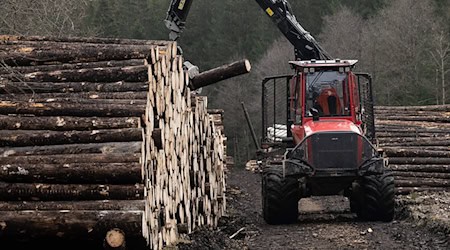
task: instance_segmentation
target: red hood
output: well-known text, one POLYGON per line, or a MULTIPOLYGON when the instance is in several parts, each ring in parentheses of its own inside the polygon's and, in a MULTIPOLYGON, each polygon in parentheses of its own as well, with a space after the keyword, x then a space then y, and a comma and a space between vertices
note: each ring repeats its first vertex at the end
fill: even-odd
POLYGON ((362 135, 362 132, 358 126, 357 126, 352 122, 348 120, 342 119, 332 119, 334 120, 329 120, 309 121, 304 124, 305 137, 315 133, 320 132, 346 132, 351 131, 356 133, 362 135))

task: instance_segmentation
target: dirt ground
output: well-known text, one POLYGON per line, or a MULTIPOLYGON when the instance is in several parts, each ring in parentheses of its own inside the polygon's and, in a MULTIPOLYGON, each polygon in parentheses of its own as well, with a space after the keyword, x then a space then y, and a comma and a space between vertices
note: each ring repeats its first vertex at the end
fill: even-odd
POLYGON ((300 216, 297 224, 275 226, 266 224, 262 217, 260 181, 260 174, 248 171, 243 168, 236 167, 229 170, 227 182, 227 216, 223 217, 218 230, 200 230, 189 236, 190 244, 179 245, 179 249, 323 249, 329 250, 334 249, 394 249, 398 250, 425 249, 435 250, 450 249, 450 225, 449 221, 450 211, 450 193, 430 195, 397 196, 396 219, 390 223, 376 222, 363 222, 356 219, 355 215, 350 213, 348 201, 343 197, 326 197, 302 199, 300 203, 300 216))

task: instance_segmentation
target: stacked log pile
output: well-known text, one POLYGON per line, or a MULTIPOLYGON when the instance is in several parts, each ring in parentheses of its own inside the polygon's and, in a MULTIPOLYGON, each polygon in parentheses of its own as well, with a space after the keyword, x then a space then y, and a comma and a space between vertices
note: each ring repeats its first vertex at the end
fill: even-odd
POLYGON ((397 191, 400 194, 407 194, 411 192, 450 190, 450 105, 436 105, 434 106, 400 106, 395 107, 381 106, 375 107, 376 127, 376 131, 379 144, 389 159, 389 168, 394 172, 397 191))
POLYGON ((183 68, 183 57, 177 54, 177 42, 97 38, 63 38, 0 36, 0 226, 0 237, 36 238, 46 236, 81 239, 102 237, 120 239, 142 239, 153 250, 176 244, 181 233, 189 233, 199 227, 216 227, 219 219, 225 212, 225 184, 226 138, 223 133, 222 112, 207 109, 207 97, 195 95, 191 92, 189 78, 183 68), (122 232, 126 237, 114 237, 122 232))

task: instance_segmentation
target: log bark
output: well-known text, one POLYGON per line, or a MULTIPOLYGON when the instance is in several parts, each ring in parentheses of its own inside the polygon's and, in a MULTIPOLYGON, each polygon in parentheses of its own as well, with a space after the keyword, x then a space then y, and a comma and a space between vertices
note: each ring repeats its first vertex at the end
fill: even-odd
POLYGON ((15 116, 0 115, 0 129, 9 130, 15 130, 19 129, 24 130, 52 130, 57 131, 80 130, 116 129, 132 128, 136 128, 140 127, 140 118, 136 117, 107 117, 109 118, 101 117, 84 117, 62 116, 46 117, 17 115, 15 116))
POLYGON ((0 165, 0 181, 11 183, 56 183, 69 184, 73 183, 84 184, 134 184, 142 182, 141 167, 142 169, 141 163, 85 163, 83 164, 4 164, 0 165))
POLYGON ((142 149, 143 141, 138 141, 134 142, 123 142, 101 143, 75 144, 52 145, 48 146, 40 146, 18 147, 0 147, 0 157, 17 156, 44 155, 76 154, 97 154, 104 153, 102 154, 129 153, 141 153, 142 149))
POLYGON ((86 211, 93 210, 101 211, 102 210, 110 210, 131 211, 135 211, 144 210, 145 206, 145 200, 95 200, 93 201, 0 201, 0 211, 11 211, 34 210, 44 211, 59 210, 71 210, 75 211, 86 210, 86 211))
POLYGON ((123 129, 111 129, 87 131, 71 131, 27 130, 0 130, 0 146, 14 147, 31 146, 54 145, 64 144, 85 143, 121 142, 138 141, 142 141, 142 128, 127 128, 123 129))
POLYGON ((142 238, 142 215, 143 211, 99 211, 67 210, 62 210, 58 211, 0 211, 0 222, 6 226, 0 228, 0 238, 4 240, 6 239, 19 238, 26 240, 44 238, 60 238, 77 240, 96 239, 103 239, 106 232, 113 228, 120 228, 125 231, 128 237, 137 238, 142 238))
POLYGON ((82 163, 128 163, 139 162, 141 158, 141 154, 124 153, 126 154, 77 154, 55 155, 42 155, 24 156, 20 156, 0 157, 0 164, 59 164, 82 163))
POLYGON ((0 101, 0 114, 6 115, 13 114, 28 114, 48 116, 71 116, 90 117, 94 116, 105 117, 128 117, 132 116, 139 117, 144 114, 145 106, 140 105, 120 104, 77 104, 55 103, 37 103, 0 101))
POLYGON ((140 100, 145 100, 147 97, 147 91, 133 92, 128 91, 126 92, 82 92, 60 93, 46 93, 14 94, 0 94, 0 100, 7 101, 11 101, 18 102, 23 101, 30 102, 39 102, 54 98, 60 98, 83 99, 117 99, 140 100))
POLYGON ((242 60, 240 61, 234 62, 230 64, 215 68, 201 73, 193 77, 190 82, 190 88, 193 90, 201 88, 218 82, 224 80, 244 74, 249 73, 251 69, 251 63, 247 60, 242 60))
POLYGON ((38 42, 40 43, 48 41, 48 42, 69 43, 87 43, 110 44, 147 45, 153 45, 164 46, 176 43, 172 41, 156 40, 127 39, 121 38, 110 38, 88 37, 67 37, 45 36, 26 36, 4 35, 0 35, 0 41, 4 41, 0 44, 5 44, 5 42, 21 41, 21 42, 25 41, 38 42))
POLYGON ((450 166, 446 165, 430 165, 423 164, 419 165, 388 165, 388 168, 394 171, 398 171, 417 172, 426 172, 445 173, 450 173, 450 166))
POLYGON ((10 183, 0 182, 0 200, 7 201, 53 201, 64 200, 68 201, 85 200, 128 200, 143 199, 144 186, 139 184, 131 185, 113 185, 91 184, 58 184, 36 183, 10 183))
POLYGON ((426 148, 418 149, 395 148, 383 148, 388 157, 394 156, 397 157, 446 157, 450 158, 450 151, 443 151, 427 150, 426 148))
POLYGON ((109 82, 48 82, 29 82, 23 81, 21 82, 5 82, 0 85, 0 94, 33 94, 33 97, 38 97, 37 93, 61 93, 84 92, 96 91, 99 92, 126 92, 131 91, 135 92, 144 91, 148 91, 148 82, 127 82, 123 81, 109 82))
POLYGON ((430 105, 426 106, 376 106, 374 107, 375 111, 390 110, 403 111, 401 110, 410 111, 442 111, 449 112, 450 110, 450 105, 430 105))
POLYGON ((419 116, 396 116, 390 117, 378 115, 378 119, 388 120, 403 121, 414 121, 431 122, 435 122, 450 123, 450 118, 447 116, 429 116, 425 117, 419 116))
POLYGON ((448 191, 448 188, 446 187, 396 187, 396 194, 399 195, 405 195, 418 192, 435 192, 448 191))
POLYGON ((389 157, 389 164, 450 164, 450 158, 444 158, 424 157, 389 157))
MULTIPOLYGON (((3 75, 3 77, 15 82, 71 82, 112 82, 116 81, 135 82, 142 82, 149 81, 148 66, 143 65, 141 66, 115 67, 72 70, 66 70, 43 72, 36 72, 25 74, 17 74, 3 75)), ((1 51, 0 56, 1 58, 1 51)))
POLYGON ((406 177, 423 178, 429 178, 446 179, 450 179, 450 173, 446 173, 424 172, 412 172, 396 171, 392 171, 393 175, 400 178, 406 177))
POLYGON ((59 44, 61 43, 37 43, 33 44, 16 45, 0 44, 0 61, 9 66, 23 66, 38 65, 60 63, 80 63, 117 60, 146 59, 151 57, 151 52, 155 47, 151 45, 124 45, 73 43, 59 44))
POLYGON ((418 179, 413 177, 412 178, 404 177, 396 177, 394 178, 394 182, 396 186, 407 187, 418 187, 422 186, 429 187, 445 187, 450 188, 450 180, 448 179, 427 178, 422 178, 418 179))
POLYGON ((92 62, 86 63, 62 64, 43 65, 31 66, 7 67, 0 67, 0 75, 5 75, 13 73, 18 74, 25 74, 34 72, 45 71, 71 70, 77 69, 94 68, 114 67, 137 66, 142 65, 146 65, 147 61, 143 59, 132 59, 130 60, 103 61, 92 62))

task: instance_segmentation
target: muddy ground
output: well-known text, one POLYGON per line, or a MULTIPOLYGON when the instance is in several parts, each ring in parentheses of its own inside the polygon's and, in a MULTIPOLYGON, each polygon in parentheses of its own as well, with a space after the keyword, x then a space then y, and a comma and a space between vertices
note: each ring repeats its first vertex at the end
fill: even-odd
POLYGON ((348 201, 343 197, 326 197, 302 199, 300 203, 300 215, 297 223, 290 225, 271 226, 265 223, 262 217, 260 182, 260 175, 246 170, 242 168, 236 167, 229 170, 227 181, 227 216, 223 217, 218 230, 200 230, 189 236, 190 244, 179 245, 179 249, 323 249, 329 250, 334 249, 394 249, 398 250, 425 249, 435 250, 450 249, 450 193, 413 195, 397 197, 396 219, 390 223, 377 222, 363 222, 356 219, 355 215, 350 213, 348 201))

